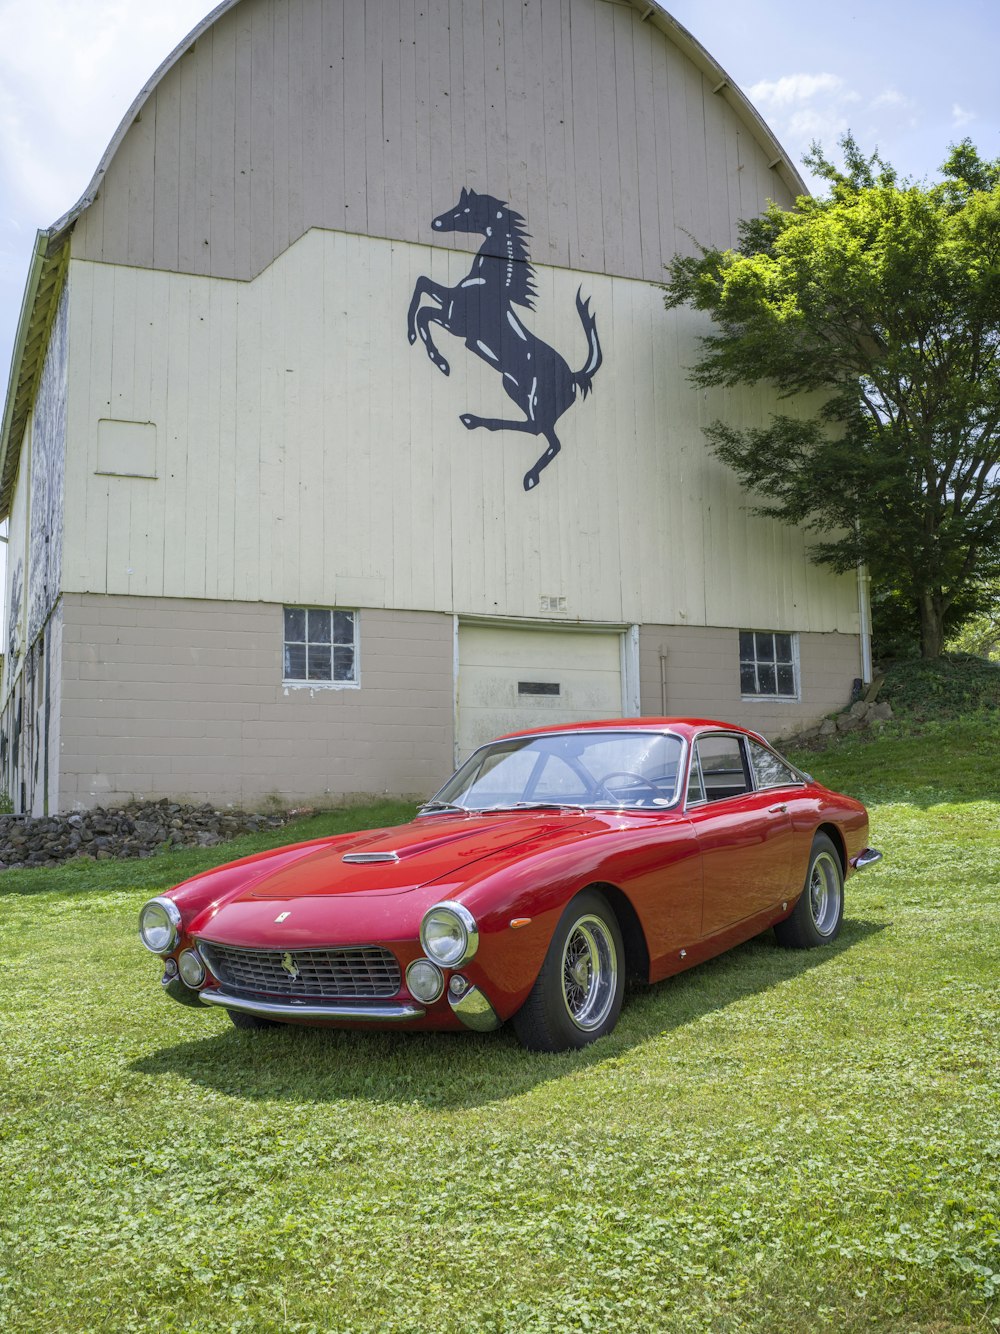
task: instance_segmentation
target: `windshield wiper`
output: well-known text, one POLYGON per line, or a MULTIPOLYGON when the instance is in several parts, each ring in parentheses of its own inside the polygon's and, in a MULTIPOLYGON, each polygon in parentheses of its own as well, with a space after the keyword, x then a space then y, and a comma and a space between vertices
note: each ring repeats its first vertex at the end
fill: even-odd
POLYGON ((457 811, 468 812, 469 808, 457 803, 442 801, 432 800, 422 804, 418 809, 418 813, 422 813, 430 811, 457 811))
POLYGON ((520 801, 512 803, 503 804, 482 808, 485 811, 536 810, 567 810, 584 811, 585 807, 577 803, 562 803, 551 801, 520 801))

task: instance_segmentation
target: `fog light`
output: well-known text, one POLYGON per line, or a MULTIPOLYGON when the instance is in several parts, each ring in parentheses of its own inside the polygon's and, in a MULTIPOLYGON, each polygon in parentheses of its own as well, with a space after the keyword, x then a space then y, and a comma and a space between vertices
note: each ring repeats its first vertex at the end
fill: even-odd
POLYGON ((467 991, 469 984, 467 980, 460 974, 456 974, 452 976, 449 985, 449 990, 452 995, 456 997, 461 997, 467 991))
POLYGON ((441 970, 432 962, 426 959, 417 959, 408 966, 406 972, 406 981, 408 989, 415 999, 427 1004, 433 1003, 443 994, 444 982, 441 970))
POLYGON ((176 961, 172 958, 167 958, 164 963, 164 978, 169 980, 177 976, 178 968, 176 961))
POLYGON ((184 949, 178 959, 178 966, 181 978, 190 989, 197 989, 204 983, 206 976, 205 966, 196 950, 192 949, 184 949))

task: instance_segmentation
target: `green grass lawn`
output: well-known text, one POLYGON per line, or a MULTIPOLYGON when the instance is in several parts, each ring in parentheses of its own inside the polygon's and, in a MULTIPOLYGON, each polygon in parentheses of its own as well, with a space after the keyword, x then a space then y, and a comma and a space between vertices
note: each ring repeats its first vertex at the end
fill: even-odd
POLYGON ((236 1032, 224 1015, 183 1009, 160 995, 157 963, 137 943, 134 918, 143 899, 195 870, 272 843, 406 816, 398 805, 317 817, 274 835, 137 862, 86 864, 0 875, 0 1331, 543 1331, 947 1331, 995 1329, 1000 1309, 1000 1074, 997 1049, 1000 967, 1000 721, 994 717, 799 757, 816 776, 862 796, 872 807, 872 840, 886 861, 850 881, 846 925, 836 946, 805 954, 782 952, 767 936, 660 986, 629 997, 617 1033, 584 1052, 542 1057, 521 1052, 511 1035, 384 1035, 305 1031, 236 1032))

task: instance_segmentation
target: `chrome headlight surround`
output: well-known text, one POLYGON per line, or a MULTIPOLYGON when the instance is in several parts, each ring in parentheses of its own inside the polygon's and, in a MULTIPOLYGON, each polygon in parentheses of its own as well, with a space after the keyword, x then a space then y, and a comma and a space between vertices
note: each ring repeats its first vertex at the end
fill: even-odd
POLYGON ((171 952, 179 941, 181 922, 181 913, 173 901, 166 897, 158 896, 148 901, 139 912, 139 936, 142 943, 150 952, 162 956, 171 952))
POLYGON ((449 968, 457 968, 469 961, 476 954, 479 944, 479 935, 476 921, 471 912, 461 904, 453 901, 446 901, 434 905, 425 912, 420 927, 420 941, 425 954, 438 965, 449 968))
POLYGON ((433 1004, 444 994, 444 979, 440 968, 429 959, 421 958, 413 961, 407 966, 405 977, 408 990, 415 999, 425 1004, 433 1004))
POLYGON ((182 951, 178 957, 178 971, 181 979, 191 990, 197 990, 204 985, 207 975, 207 969, 197 949, 190 947, 182 951))

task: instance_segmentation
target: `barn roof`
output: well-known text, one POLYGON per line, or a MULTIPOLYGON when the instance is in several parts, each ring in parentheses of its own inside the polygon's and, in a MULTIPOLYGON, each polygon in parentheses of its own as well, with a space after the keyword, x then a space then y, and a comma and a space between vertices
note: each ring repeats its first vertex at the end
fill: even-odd
MULTIPOLYGON (((81 198, 51 226, 37 233, 17 330, 0 435, 0 521, 8 515, 23 436, 43 368, 49 334, 62 287, 69 254, 69 238, 78 219, 96 199, 104 177, 123 140, 160 82, 208 29, 241 0, 222 0, 173 50, 141 88, 118 127, 81 198)), ((642 21, 654 24, 688 57, 707 79, 714 94, 725 99, 765 153, 769 164, 795 196, 809 192, 793 163, 754 107, 709 53, 661 4, 648 0, 624 0, 638 12, 642 21)))

